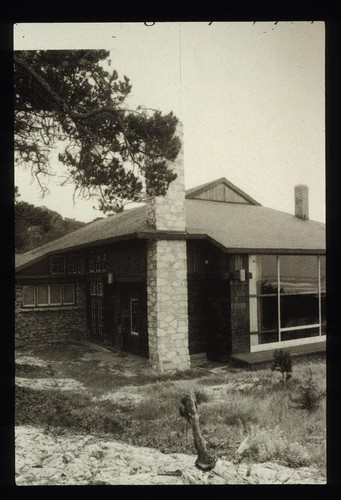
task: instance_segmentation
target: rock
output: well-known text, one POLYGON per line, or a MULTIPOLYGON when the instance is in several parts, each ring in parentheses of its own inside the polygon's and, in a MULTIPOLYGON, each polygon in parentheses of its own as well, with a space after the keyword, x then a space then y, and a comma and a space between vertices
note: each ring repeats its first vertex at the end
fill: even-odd
POLYGON ((302 467, 294 470, 272 462, 260 464, 235 464, 225 459, 218 459, 214 469, 209 472, 202 472, 195 467, 196 456, 178 453, 166 454, 150 448, 140 447, 92 436, 66 434, 62 436, 57 436, 50 433, 44 434, 43 429, 20 425, 16 430, 16 484, 21 486, 28 485, 91 485, 96 484, 119 485, 140 485, 223 484, 325 484, 325 479, 319 471, 311 467, 302 467))

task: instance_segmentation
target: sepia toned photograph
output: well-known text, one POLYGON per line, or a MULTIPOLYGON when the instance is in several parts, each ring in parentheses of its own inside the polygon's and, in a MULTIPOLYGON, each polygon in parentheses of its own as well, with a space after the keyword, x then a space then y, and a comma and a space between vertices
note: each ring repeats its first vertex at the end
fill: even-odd
POLYGON ((17 23, 13 29, 14 50, 15 318, 15 482, 17 486, 165 485, 319 485, 327 482, 326 431, 326 378, 325 23, 321 21, 273 21, 259 22, 17 23))

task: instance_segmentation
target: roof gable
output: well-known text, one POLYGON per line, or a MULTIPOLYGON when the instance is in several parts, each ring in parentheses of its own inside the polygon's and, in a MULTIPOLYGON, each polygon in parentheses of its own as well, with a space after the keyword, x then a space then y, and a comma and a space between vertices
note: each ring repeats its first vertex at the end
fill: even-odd
POLYGON ((220 178, 215 181, 204 184, 186 191, 186 199, 198 199, 223 202, 228 203, 238 203, 256 205, 261 205, 240 189, 234 185, 225 178, 220 178))

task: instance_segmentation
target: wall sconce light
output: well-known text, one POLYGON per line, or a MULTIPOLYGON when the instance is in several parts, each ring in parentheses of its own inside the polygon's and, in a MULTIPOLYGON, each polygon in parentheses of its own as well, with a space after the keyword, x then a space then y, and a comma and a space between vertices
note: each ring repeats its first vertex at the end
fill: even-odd
POLYGON ((111 273, 108 273, 108 284, 113 284, 113 273, 109 272, 111 273))

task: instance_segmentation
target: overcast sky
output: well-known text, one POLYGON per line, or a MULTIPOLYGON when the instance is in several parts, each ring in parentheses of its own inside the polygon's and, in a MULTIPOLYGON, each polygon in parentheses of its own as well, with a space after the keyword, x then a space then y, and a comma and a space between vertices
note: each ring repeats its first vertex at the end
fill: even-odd
MULTIPOLYGON (((185 184, 189 188, 224 176, 263 205, 290 213, 294 213, 294 186, 299 183, 308 184, 310 219, 325 222, 325 30, 323 22, 256 22, 221 22, 210 25, 206 23, 157 23, 149 28, 142 23, 54 23, 20 24, 15 26, 14 39, 15 50, 99 48, 110 50, 113 68, 118 71, 119 76, 128 75, 132 84, 131 103, 137 106, 142 105, 158 109, 165 113, 172 111, 180 118, 184 126, 185 184)), ((58 177, 49 182, 49 194, 42 198, 39 188, 32 180, 29 171, 18 169, 14 179, 23 200, 58 211, 62 216, 88 221, 103 214, 92 208, 96 201, 73 200, 73 186, 58 187, 58 177)), ((62 172, 62 166, 55 163, 55 172, 62 172)))

